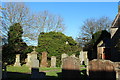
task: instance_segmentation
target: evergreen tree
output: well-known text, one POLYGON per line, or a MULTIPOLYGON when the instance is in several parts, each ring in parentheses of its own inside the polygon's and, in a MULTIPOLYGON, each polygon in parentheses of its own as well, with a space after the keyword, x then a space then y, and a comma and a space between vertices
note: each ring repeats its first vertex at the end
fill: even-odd
POLYGON ((71 38, 73 37, 69 37, 60 32, 50 32, 46 33, 42 33, 39 35, 38 42, 38 46, 37 51, 40 53, 44 51, 48 52, 48 59, 52 56, 56 56, 57 58, 57 66, 61 65, 60 64, 60 62, 61 54, 65 53, 69 55, 73 54, 77 54, 76 53, 78 50, 77 42, 76 41, 71 38))
POLYGON ((8 44, 5 44, 3 47, 3 51, 2 49, 3 55, 3 62, 8 62, 9 64, 14 63, 15 59, 15 55, 17 54, 21 54, 22 57, 26 55, 24 54, 27 52, 25 52, 27 48, 27 46, 25 42, 23 42, 22 37, 23 31, 22 26, 18 23, 16 23, 11 26, 10 27, 8 33, 8 44))

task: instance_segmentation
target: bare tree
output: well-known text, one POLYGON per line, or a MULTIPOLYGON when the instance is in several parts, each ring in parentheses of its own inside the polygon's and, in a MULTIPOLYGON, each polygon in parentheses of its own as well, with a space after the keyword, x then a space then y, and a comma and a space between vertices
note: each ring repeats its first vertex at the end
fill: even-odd
POLYGON ((29 26, 30 28, 32 25, 33 17, 29 12, 29 8, 23 3, 18 2, 20 3, 9 2, 11 3, 5 3, 5 5, 3 6, 5 9, 6 10, 2 10, 2 34, 5 36, 7 36, 7 33, 9 29, 9 26, 13 25, 15 23, 20 23, 24 28, 29 26))
POLYGON ((79 43, 84 45, 92 39, 92 35, 97 32, 102 30, 106 30, 109 31, 111 24, 111 20, 107 17, 102 17, 98 19, 91 18, 84 21, 84 23, 80 28, 80 34, 78 38, 79 40, 80 38, 79 43))
POLYGON ((48 32, 52 31, 63 32, 65 27, 64 23, 63 22, 63 18, 60 16, 59 16, 52 14, 49 12, 45 10, 46 11, 40 12, 38 12, 40 13, 36 15, 36 23, 35 24, 38 31, 39 32, 48 32))
POLYGON ((17 2, 13 3, 15 2, 10 2, 12 3, 5 3, 3 7, 4 8, 6 9, 4 10, 2 10, 2 36, 6 36, 7 38, 7 33, 9 29, 9 26, 13 25, 15 23, 20 23, 23 28, 24 34, 23 32, 23 37, 26 37, 33 40, 37 40, 37 38, 41 31, 42 32, 57 31, 63 32, 64 28, 64 26, 63 19, 59 16, 52 14, 47 11, 43 11, 38 13, 31 13, 29 9, 30 8, 26 6, 25 3, 17 2))

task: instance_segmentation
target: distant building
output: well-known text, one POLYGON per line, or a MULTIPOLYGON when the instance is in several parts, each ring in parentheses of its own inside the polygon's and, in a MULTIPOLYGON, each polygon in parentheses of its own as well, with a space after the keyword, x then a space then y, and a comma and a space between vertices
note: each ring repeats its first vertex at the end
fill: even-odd
POLYGON ((86 50, 88 51, 88 56, 89 60, 96 59, 108 59, 115 62, 120 62, 120 5, 118 5, 118 13, 115 18, 110 29, 110 33, 105 32, 101 32, 101 33, 99 37, 95 42, 93 45, 88 46, 86 50))
POLYGON ((111 44, 112 42, 111 49, 111 54, 112 52, 111 56, 112 56, 111 60, 114 61, 120 61, 120 4, 118 7, 118 13, 115 18, 113 22, 110 30, 112 31, 110 31, 111 35, 111 44))

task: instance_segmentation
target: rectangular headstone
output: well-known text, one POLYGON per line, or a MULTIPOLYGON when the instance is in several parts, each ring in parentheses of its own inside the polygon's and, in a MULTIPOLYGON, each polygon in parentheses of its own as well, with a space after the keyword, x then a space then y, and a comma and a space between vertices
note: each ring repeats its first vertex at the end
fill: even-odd
POLYGON ((80 78, 80 60, 78 58, 74 57, 67 57, 63 59, 62 70, 62 74, 63 78, 65 78, 67 80, 73 78, 71 79, 75 78, 74 79, 78 78, 76 79, 80 78))
POLYGON ((113 62, 112 62, 108 60, 99 60, 95 59, 89 62, 89 74, 90 80, 116 80, 116 74, 114 69, 114 65, 113 62))
POLYGON ((51 58, 51 67, 56 67, 56 58, 57 57, 53 56, 51 58))
POLYGON ((47 52, 42 52, 42 58, 41 62, 40 67, 47 67, 48 66, 47 59, 47 52))
POLYGON ((39 66, 39 59, 38 61, 37 56, 38 52, 35 51, 35 48, 32 52, 27 54, 27 61, 26 65, 32 68, 38 68, 39 66))

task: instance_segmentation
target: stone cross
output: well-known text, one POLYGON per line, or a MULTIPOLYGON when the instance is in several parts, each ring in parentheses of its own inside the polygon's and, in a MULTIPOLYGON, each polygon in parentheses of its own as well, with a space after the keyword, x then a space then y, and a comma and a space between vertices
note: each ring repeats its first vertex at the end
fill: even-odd
POLYGON ((51 67, 56 67, 56 58, 57 57, 53 56, 51 58, 51 67))
POLYGON ((20 63, 20 54, 16 54, 16 58, 14 66, 21 66, 20 63))

